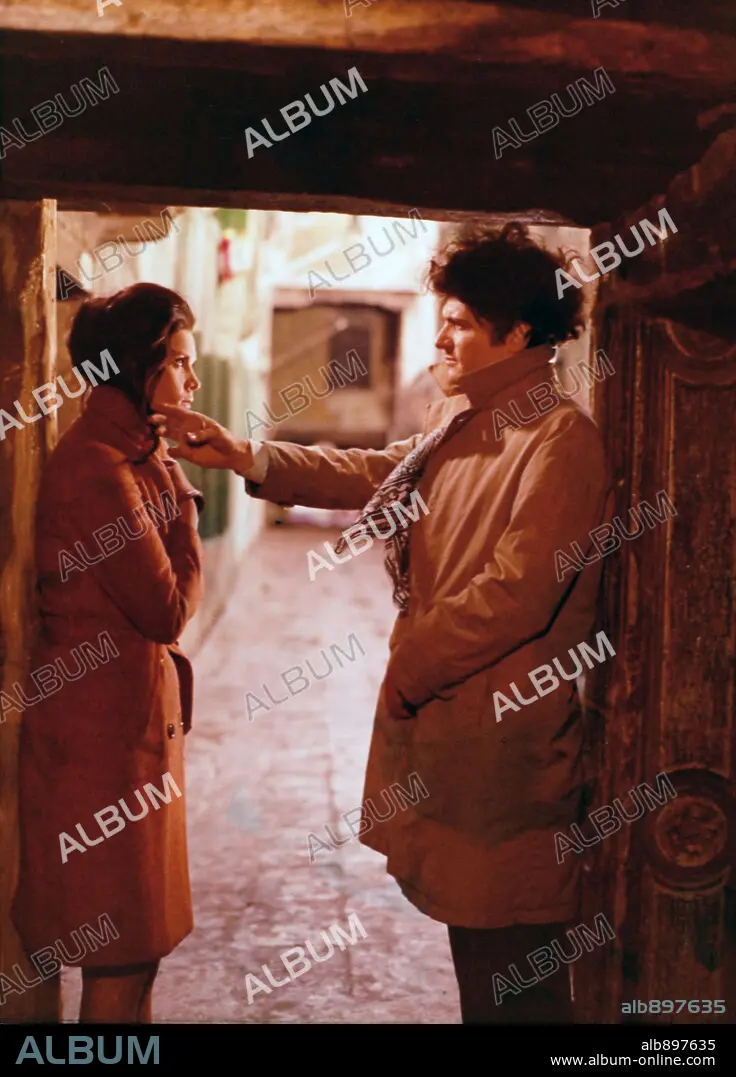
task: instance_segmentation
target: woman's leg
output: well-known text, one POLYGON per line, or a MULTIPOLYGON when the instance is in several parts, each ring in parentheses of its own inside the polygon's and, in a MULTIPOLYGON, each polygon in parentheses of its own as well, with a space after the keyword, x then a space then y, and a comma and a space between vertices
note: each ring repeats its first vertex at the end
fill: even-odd
POLYGON ((157 962, 143 965, 101 968, 84 968, 82 998, 80 1012, 80 1022, 113 1023, 150 1023, 151 991, 158 967, 157 962))
POLYGON ((147 982, 144 986, 143 994, 139 1008, 139 1023, 144 1023, 148 1024, 152 1023, 152 989, 160 965, 157 961, 150 969, 147 982))

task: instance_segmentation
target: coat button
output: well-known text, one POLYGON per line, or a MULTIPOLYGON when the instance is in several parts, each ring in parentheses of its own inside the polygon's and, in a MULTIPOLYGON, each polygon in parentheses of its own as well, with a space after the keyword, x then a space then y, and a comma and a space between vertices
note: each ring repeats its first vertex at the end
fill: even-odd
POLYGON ((172 722, 167 725, 167 735, 170 739, 175 737, 175 726, 172 722))

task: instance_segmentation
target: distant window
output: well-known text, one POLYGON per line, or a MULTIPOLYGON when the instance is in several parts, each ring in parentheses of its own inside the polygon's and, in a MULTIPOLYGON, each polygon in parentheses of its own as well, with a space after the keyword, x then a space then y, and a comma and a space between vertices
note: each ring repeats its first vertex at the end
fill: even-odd
POLYGON ((344 373, 349 366, 351 372, 349 376, 354 379, 349 384, 349 388, 363 388, 370 389, 371 385, 370 370, 371 332, 368 327, 350 326, 335 334, 331 339, 329 369, 330 376, 334 384, 340 385, 344 383, 345 377, 341 377, 339 371, 334 370, 336 362, 344 373), (358 354, 362 364, 366 369, 365 375, 354 369, 355 365, 346 357, 351 350, 355 350, 358 354))

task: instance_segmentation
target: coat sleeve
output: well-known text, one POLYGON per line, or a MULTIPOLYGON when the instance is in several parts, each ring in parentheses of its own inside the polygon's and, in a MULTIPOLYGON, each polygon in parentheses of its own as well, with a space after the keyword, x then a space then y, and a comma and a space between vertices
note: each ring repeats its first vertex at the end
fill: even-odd
POLYGON ((181 505, 185 500, 194 500, 200 516, 205 506, 205 500, 202 492, 189 481, 181 465, 166 453, 160 461, 166 475, 173 486, 177 504, 181 505))
POLYGON ((494 548, 488 550, 487 564, 461 592, 438 601, 391 654, 390 673, 402 696, 418 707, 445 687, 461 682, 547 630, 572 580, 557 581, 555 551, 568 551, 575 540, 585 552, 591 546, 589 532, 601 523, 605 513, 607 488, 605 458, 596 426, 585 416, 572 414, 557 424, 529 461, 522 474, 508 525, 494 548))
POLYGON ((346 450, 318 447, 303 447, 283 442, 267 442, 268 466, 265 478, 260 485, 246 480, 246 490, 252 496, 265 499, 281 505, 299 505, 318 508, 362 509, 378 487, 397 465, 422 439, 418 433, 410 438, 392 443, 383 450, 350 449, 346 450))
POLYGON ((85 463, 86 474, 77 478, 77 494, 64 507, 85 550, 107 550, 107 555, 88 568, 102 590, 144 637, 163 644, 175 642, 194 613, 201 597, 201 544, 197 532, 179 515, 170 521, 167 546, 149 514, 129 464, 105 448, 91 449, 85 463), (145 520, 147 528, 141 538, 121 540, 119 517, 126 521, 131 531, 138 531, 145 520))

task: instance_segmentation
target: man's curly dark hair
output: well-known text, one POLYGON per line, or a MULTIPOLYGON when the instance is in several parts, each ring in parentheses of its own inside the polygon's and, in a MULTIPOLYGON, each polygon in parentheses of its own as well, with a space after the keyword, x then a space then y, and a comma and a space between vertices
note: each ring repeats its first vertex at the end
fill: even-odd
POLYGON ((509 223, 501 227, 488 227, 465 230, 431 260, 427 274, 427 284, 433 292, 444 299, 454 298, 468 306, 475 316, 491 323, 498 342, 502 341, 517 323, 530 324, 531 332, 527 348, 545 344, 559 344, 578 337, 584 327, 582 289, 566 289, 561 299, 558 295, 556 269, 568 271, 568 259, 556 256, 536 243, 529 235, 525 226, 518 223, 509 223))

